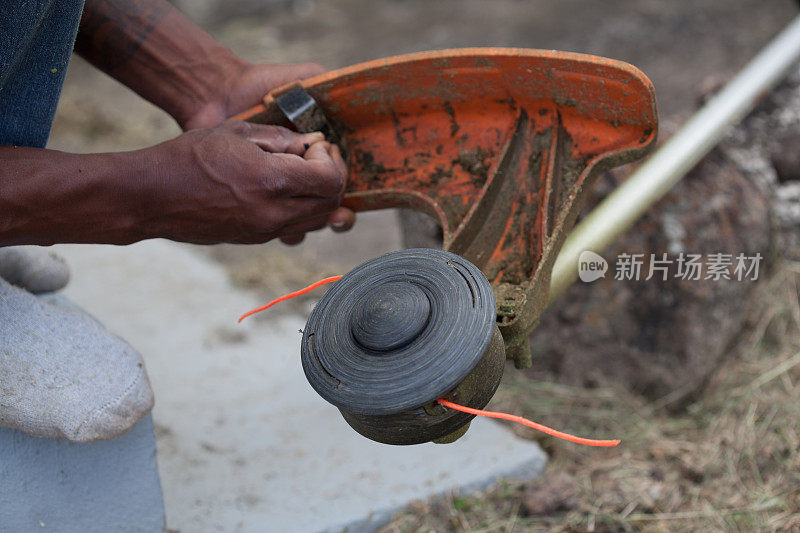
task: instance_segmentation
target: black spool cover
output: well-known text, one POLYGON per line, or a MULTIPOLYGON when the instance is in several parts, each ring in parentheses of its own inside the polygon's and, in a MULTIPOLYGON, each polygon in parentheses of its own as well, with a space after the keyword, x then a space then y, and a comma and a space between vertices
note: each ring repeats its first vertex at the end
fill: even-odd
POLYGON ((366 262, 348 273, 327 292, 309 316, 303 335, 301 350, 303 369, 310 384, 323 398, 344 411, 364 415, 386 415, 398 413, 430 403, 453 389, 473 370, 484 354, 492 338, 496 315, 494 295, 490 284, 482 272, 468 261, 452 253, 429 249, 411 249, 386 254, 366 262))

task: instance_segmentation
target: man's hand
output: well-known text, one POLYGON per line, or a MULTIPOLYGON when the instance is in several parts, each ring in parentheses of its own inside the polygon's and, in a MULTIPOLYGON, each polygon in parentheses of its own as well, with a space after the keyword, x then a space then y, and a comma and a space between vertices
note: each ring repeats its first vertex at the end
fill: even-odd
POLYGON ((291 238, 325 226, 331 212, 338 207, 343 193, 346 169, 338 149, 324 141, 321 133, 301 135, 280 127, 228 121, 214 128, 193 130, 164 143, 138 151, 101 154, 72 154, 33 148, 0 147, 0 246, 22 244, 48 245, 61 242, 127 244, 144 239, 161 237, 191 243, 261 243, 276 238, 291 238))
MULTIPOLYGON (((229 117, 253 107, 262 101, 263 96, 273 89, 290 82, 308 78, 326 71, 323 67, 315 63, 302 63, 289 65, 269 64, 249 64, 240 71, 226 79, 222 87, 181 126, 186 130, 216 126, 229 117)), ((349 230, 355 222, 355 213, 347 208, 339 207, 328 216, 327 224, 334 232, 343 232, 349 230)), ((285 244, 299 244, 304 238, 304 233, 280 237, 285 244)), ((344 172, 346 177, 347 171, 345 167, 344 172)))
POLYGON ((184 130, 213 127, 219 124, 230 117, 261 103, 263 97, 272 90, 287 83, 308 78, 325 72, 324 67, 315 63, 304 63, 283 65, 279 64, 247 64, 238 72, 229 76, 223 83, 217 92, 210 96, 207 102, 203 105, 181 125, 184 130))
POLYGON ((157 233, 176 240, 199 243, 227 242, 252 244, 265 242, 277 237, 290 238, 324 227, 328 221, 329 214, 339 206, 344 188, 346 168, 338 148, 324 141, 321 133, 301 135, 281 127, 258 125, 229 120, 214 128, 190 131, 173 140, 144 151, 144 157, 160 167, 159 173, 165 177, 164 187, 152 198, 158 206, 159 220, 150 220, 158 228, 157 233))

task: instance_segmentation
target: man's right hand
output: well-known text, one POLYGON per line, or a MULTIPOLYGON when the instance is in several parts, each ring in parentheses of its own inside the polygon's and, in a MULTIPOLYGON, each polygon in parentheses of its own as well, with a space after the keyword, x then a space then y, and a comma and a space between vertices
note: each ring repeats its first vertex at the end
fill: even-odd
MULTIPOLYGON (((107 154, 70 154, 34 148, 0 147, 0 245, 29 244, 52 244, 62 242, 126 244, 149 238, 163 238, 192 243, 262 243, 278 237, 295 242, 303 233, 324 227, 337 213, 344 189, 347 170, 338 148, 324 141, 321 134, 299 134, 280 127, 227 121, 214 128, 190 131, 170 141, 138 151, 107 154)), ((344 226, 352 223, 352 214, 344 226)))
POLYGON ((324 141, 321 133, 299 134, 278 126, 268 126, 228 120, 215 128, 190 131, 173 140, 143 151, 146 159, 153 162, 155 172, 163 178, 153 199, 160 207, 158 219, 151 221, 156 225, 158 234, 176 240, 198 243, 230 242, 237 243, 259 243, 280 237, 288 238, 324 227, 328 221, 328 217, 341 203, 347 169, 338 148, 324 141))

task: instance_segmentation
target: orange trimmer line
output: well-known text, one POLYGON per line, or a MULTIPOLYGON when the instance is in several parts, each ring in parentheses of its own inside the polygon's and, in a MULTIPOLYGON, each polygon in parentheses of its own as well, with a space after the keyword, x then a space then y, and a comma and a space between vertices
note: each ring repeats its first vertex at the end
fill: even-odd
MULTIPOLYGON (((549 435, 575 443, 591 446, 602 447, 613 447, 619 444, 621 440, 598 440, 579 437, 556 430, 522 417, 506 413, 476 409, 460 405, 441 398, 436 401, 443 406, 469 414, 512 421, 543 432, 549 435)), ((302 295, 322 285, 337 281, 343 276, 339 275, 326 278, 304 288, 277 298, 262 306, 247 312, 240 317, 238 322, 251 315, 265 310, 280 302, 302 295)))
POLYGON ((277 298, 262 306, 247 312, 238 319, 239 324, 246 317, 265 310, 280 302, 302 295, 322 285, 337 281, 343 276, 339 275, 326 278, 316 282, 304 288, 277 298))
POLYGON ((449 408, 470 414, 513 421, 540 431, 552 436, 572 442, 589 446, 606 447, 613 447, 618 445, 622 441, 618 440, 600 440, 584 438, 571 435, 548 427, 519 416, 506 413, 476 409, 460 405, 440 398, 436 401, 442 405, 449 408))

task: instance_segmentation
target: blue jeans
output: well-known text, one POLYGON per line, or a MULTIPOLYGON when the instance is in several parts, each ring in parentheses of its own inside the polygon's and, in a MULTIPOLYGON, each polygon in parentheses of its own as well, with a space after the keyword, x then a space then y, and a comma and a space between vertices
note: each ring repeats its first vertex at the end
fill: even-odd
POLYGON ((0 5, 0 145, 44 147, 47 141, 80 21, 84 0, 1 0, 0 5))

